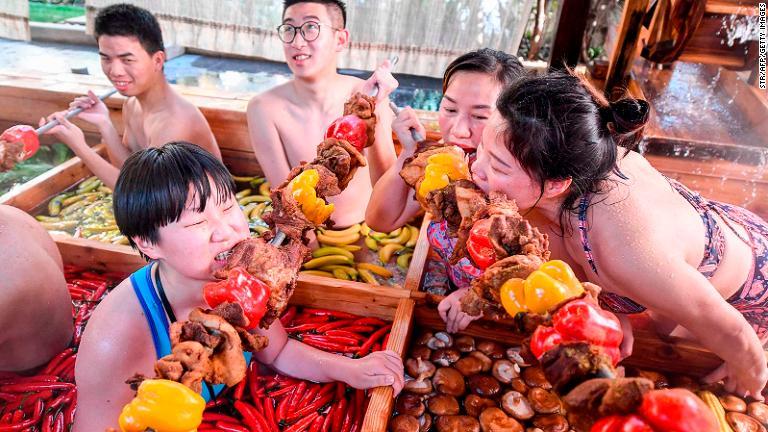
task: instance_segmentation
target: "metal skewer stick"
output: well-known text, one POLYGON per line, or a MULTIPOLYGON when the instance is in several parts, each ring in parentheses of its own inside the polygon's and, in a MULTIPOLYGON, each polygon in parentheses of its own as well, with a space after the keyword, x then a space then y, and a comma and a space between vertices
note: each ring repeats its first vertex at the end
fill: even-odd
MULTIPOLYGON (((59 124, 58 119, 54 119, 40 127, 35 130, 37 135, 41 135, 47 132, 51 129, 59 124)), ((75 116, 83 111, 84 109, 80 107, 74 109, 67 112, 64 117, 65 119, 69 119, 75 116)), ((115 94, 118 91, 114 88, 99 96, 98 99, 103 100, 115 94)))

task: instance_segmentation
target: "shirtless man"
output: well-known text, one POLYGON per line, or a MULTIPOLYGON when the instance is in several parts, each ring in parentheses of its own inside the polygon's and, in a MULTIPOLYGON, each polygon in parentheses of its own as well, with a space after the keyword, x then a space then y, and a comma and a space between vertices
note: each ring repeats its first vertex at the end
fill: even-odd
POLYGON ((44 365, 55 355, 67 347, 73 335, 72 305, 63 273, 62 259, 54 242, 43 227, 25 212, 10 206, 0 205, 0 260, 3 264, 0 268, 0 285, 2 289, 0 300, 0 343, 4 353, 0 357, 0 371, 22 372, 44 365))
POLYGON ((343 113, 343 104, 355 90, 367 93, 377 84, 379 88, 376 111, 377 121, 374 145, 365 151, 369 166, 360 169, 345 191, 330 200, 336 206, 332 217, 337 226, 344 227, 363 221, 368 200, 372 192, 372 186, 395 161, 396 157, 391 136, 391 126, 394 116, 388 105, 388 95, 398 86, 391 74, 389 61, 385 61, 367 81, 339 74, 336 69, 338 54, 348 46, 349 32, 345 27, 345 5, 339 0, 284 0, 283 25, 277 30, 283 43, 285 59, 294 76, 292 80, 255 97, 249 103, 247 116, 252 146, 266 178, 273 184, 279 184, 286 178, 291 168, 303 161, 312 160, 328 126, 343 113))
POLYGON ((160 28, 156 19, 149 11, 127 4, 116 4, 103 9, 95 19, 95 30, 103 71, 120 94, 128 97, 121 108, 125 127, 122 140, 110 119, 108 107, 91 91, 87 96, 76 98, 69 108, 81 107, 86 109, 77 117, 96 126, 109 152, 111 163, 100 156, 87 145, 79 128, 66 121, 62 121, 63 113, 57 113, 50 117, 59 119, 64 127, 56 127, 50 132, 66 144, 81 158, 91 171, 109 187, 113 188, 123 163, 130 154, 147 147, 158 147, 168 142, 182 140, 197 144, 221 160, 221 154, 206 119, 196 107, 177 93, 165 79, 163 68, 166 57, 160 28))

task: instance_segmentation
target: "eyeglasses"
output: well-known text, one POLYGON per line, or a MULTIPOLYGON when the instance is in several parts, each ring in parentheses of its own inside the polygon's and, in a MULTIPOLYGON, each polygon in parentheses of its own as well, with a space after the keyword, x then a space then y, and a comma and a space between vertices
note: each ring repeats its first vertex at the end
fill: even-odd
POLYGON ((299 26, 295 26, 291 24, 283 24, 277 27, 278 38, 284 43, 288 44, 293 42, 297 34, 297 30, 300 32, 303 38, 307 43, 316 40, 319 36, 321 26, 325 26, 337 31, 342 30, 329 25, 320 23, 313 21, 308 21, 299 26))

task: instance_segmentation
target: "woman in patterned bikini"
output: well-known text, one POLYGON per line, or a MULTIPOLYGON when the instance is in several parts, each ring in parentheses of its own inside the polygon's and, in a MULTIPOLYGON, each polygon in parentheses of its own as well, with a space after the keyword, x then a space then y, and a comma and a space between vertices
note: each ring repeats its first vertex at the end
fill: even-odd
MULTIPOLYGON (((603 306, 620 314, 647 312, 661 333, 690 337, 722 358, 723 365, 706 377, 705 381, 725 380, 726 390, 759 399, 768 377, 763 345, 768 339, 768 224, 745 209, 705 199, 658 172, 634 149, 647 118, 648 103, 630 98, 611 103, 581 78, 563 72, 520 80, 500 95, 496 112, 487 124, 472 172, 474 181, 486 192, 499 191, 516 200, 521 212, 547 231, 559 252, 552 255, 570 262, 579 277, 604 287, 600 298, 603 306)), ((625 314, 620 316, 625 327, 624 355, 631 353, 631 328, 625 314)))

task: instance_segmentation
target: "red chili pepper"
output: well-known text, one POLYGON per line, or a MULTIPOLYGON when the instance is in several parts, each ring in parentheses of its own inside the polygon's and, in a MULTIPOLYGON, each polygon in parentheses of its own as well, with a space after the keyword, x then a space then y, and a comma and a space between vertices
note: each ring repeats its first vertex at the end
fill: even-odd
POLYGON ((74 384, 61 382, 40 382, 38 383, 33 383, 11 384, 0 386, 0 391, 11 393, 19 393, 32 392, 46 390, 68 390, 74 388, 74 384))
POLYGON ((276 417, 275 410, 275 399, 268 397, 263 400, 263 407, 265 415, 271 431, 275 432, 279 432, 279 429, 276 417))
POLYGON ((230 270, 226 280, 219 282, 206 284, 204 288, 204 297, 207 304, 211 307, 215 307, 224 302, 235 302, 241 305, 249 322, 247 329, 255 329, 266 312, 267 306, 270 296, 270 290, 269 286, 239 267, 230 270))
POLYGON ((291 400, 293 396, 296 392, 298 386, 293 388, 290 394, 282 400, 280 402, 277 408, 276 414, 276 418, 279 424, 285 420, 291 400))
POLYGON ((59 412, 54 422, 52 432, 64 432, 65 426, 65 422, 64 413, 59 412))
POLYGON ((333 415, 334 411, 332 406, 328 413, 325 416, 323 424, 321 430, 321 432, 329 432, 331 429, 332 424, 333 420, 333 415))
POLYGON ((292 414, 296 409, 299 402, 304 395, 307 388, 307 381, 301 381, 294 392, 291 396, 290 404, 288 408, 287 414, 292 414))
POLYGON ((226 401, 222 398, 218 398, 220 399, 215 399, 210 401, 206 403, 206 409, 210 409, 223 405, 226 401))
POLYGON ((231 416, 219 413, 207 412, 203 412, 203 420, 213 423, 217 421, 222 421, 226 422, 237 423, 238 421, 237 419, 231 416))
MULTIPOLYGON (((14 421, 9 425, 0 425, 0 432, 4 432, 19 431, 31 427, 39 422, 43 412, 44 404, 42 399, 38 399, 34 408, 32 417, 28 419, 21 421, 14 421)), ((23 411, 22 414, 23 417, 23 411)))
POLYGON ((358 319, 354 321, 353 325, 358 326, 367 326, 372 325, 370 326, 380 327, 388 324, 387 322, 379 318, 373 317, 364 317, 358 319))
POLYGON ((235 401, 234 404, 235 409, 242 415, 245 423, 251 430, 267 432, 269 431, 269 426, 266 420, 260 412, 253 406, 247 403, 240 401, 235 401))
POLYGON ((354 418, 354 395, 352 400, 347 407, 344 414, 343 421, 340 431, 345 432, 350 432, 351 430, 354 418))
POLYGON ((74 389, 64 393, 62 393, 59 395, 48 404, 47 408, 50 409, 57 408, 58 406, 70 403, 73 399, 75 395, 75 391, 74 389))
POLYGON ((350 114, 337 118, 328 128, 325 134, 325 138, 334 138, 347 141, 359 151, 363 151, 368 142, 367 126, 365 122, 354 114, 350 114))
POLYGON ((309 432, 320 432, 325 420, 325 416, 318 416, 315 420, 311 425, 309 429, 309 432))
POLYGON ((95 301, 99 301, 104 294, 107 290, 107 283, 103 282, 94 292, 90 299, 90 300, 95 301))
POLYGON ((365 333, 370 333, 376 330, 376 328, 372 326, 347 326, 349 327, 345 327, 341 328, 341 330, 350 331, 348 332, 365 333))
POLYGON ((497 260, 496 254, 489 236, 491 218, 478 220, 471 228, 466 247, 473 262, 479 269, 484 270, 497 260))
POLYGON ((291 333, 302 333, 311 331, 315 331, 322 323, 309 323, 307 324, 303 324, 291 327, 285 328, 286 332, 291 333))
POLYGON ((343 398, 338 400, 337 404, 333 408, 333 422, 331 426, 331 430, 335 432, 338 431, 342 431, 343 421, 345 415, 347 410, 347 400, 343 398))
POLYGON ((304 406, 288 416, 287 421, 292 422, 297 420, 312 412, 317 412, 327 404, 333 400, 333 396, 329 394, 320 399, 317 400, 304 406))
POLYGON ((246 386, 247 382, 247 375, 246 373, 246 377, 236 384, 233 393, 233 399, 238 400, 242 399, 246 386))
POLYGON ((354 432, 360 430, 365 412, 364 406, 367 399, 365 395, 365 391, 360 389, 356 389, 355 394, 355 407, 354 414, 355 416, 353 425, 351 429, 354 432))
POLYGON ((275 391, 272 391, 268 392, 269 396, 275 398, 292 392, 295 390, 296 384, 292 385, 290 385, 275 391))
POLYGON ((362 345, 360 349, 356 354, 357 357, 361 357, 367 355, 374 343, 384 336, 385 333, 391 331, 391 325, 386 325, 375 332, 370 336, 366 342, 362 345))
POLYGON ((310 339, 303 341, 308 345, 312 346, 321 350, 330 352, 349 353, 353 353, 359 350, 360 346, 352 346, 352 347, 339 344, 331 343, 310 339))
POLYGON ((255 401, 258 397, 262 397, 265 393, 263 389, 259 387, 258 372, 258 362, 252 361, 249 366, 249 390, 251 394, 251 398, 255 401))
POLYGON ((51 432, 52 430, 53 425, 54 421, 56 415, 60 413, 57 412, 50 412, 44 416, 43 421, 41 427, 41 432, 51 432))
POLYGON ((358 340, 359 342, 363 342, 368 339, 366 336, 356 333, 351 332, 344 330, 329 330, 323 334, 330 336, 339 336, 352 338, 358 340))
POLYGON ((340 336, 320 335, 316 335, 309 334, 305 335, 302 335, 302 340, 312 340, 327 343, 345 345, 358 345, 359 341, 354 338, 340 336))
POLYGON ((306 314, 318 316, 326 316, 333 317, 339 319, 356 319, 361 317, 356 315, 344 312, 325 309, 309 308, 304 308, 303 312, 306 314))
POLYGON ((307 429, 315 420, 319 415, 316 411, 303 418, 298 421, 289 427, 283 430, 282 432, 301 432, 307 429))
POLYGON ((219 421, 220 422, 216 422, 216 429, 231 432, 250 432, 248 428, 239 424, 219 421))
POLYGON ((316 329, 318 333, 322 333, 331 330, 346 326, 353 324, 355 320, 348 319, 346 320, 340 320, 331 322, 320 326, 316 329))
POLYGON ((283 326, 287 327, 291 322, 296 315, 298 309, 294 306, 290 306, 281 317, 280 320, 283 325, 283 326))
POLYGON ((49 362, 46 366, 41 372, 41 374, 55 375, 50 372, 59 364, 60 364, 63 359, 70 355, 74 352, 74 348, 68 348, 58 354, 52 359, 49 362))
POLYGON ((321 386, 315 385, 309 385, 307 391, 303 394, 301 398, 297 404, 297 407, 304 407, 308 403, 312 402, 317 394, 318 394, 321 386))

